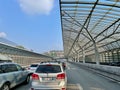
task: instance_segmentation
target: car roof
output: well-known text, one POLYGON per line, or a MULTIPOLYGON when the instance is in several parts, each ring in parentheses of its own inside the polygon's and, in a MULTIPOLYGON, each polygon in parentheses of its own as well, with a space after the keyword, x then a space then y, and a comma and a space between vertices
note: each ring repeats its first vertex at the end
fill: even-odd
POLYGON ((57 62, 42 62, 44 63, 40 63, 40 65, 45 65, 49 64, 54 65, 61 65, 61 63, 57 62))
POLYGON ((30 65, 38 65, 40 63, 33 63, 30 65))
POLYGON ((0 65, 11 64, 16 64, 18 63, 8 62, 3 62, 1 63, 0 64, 0 65))

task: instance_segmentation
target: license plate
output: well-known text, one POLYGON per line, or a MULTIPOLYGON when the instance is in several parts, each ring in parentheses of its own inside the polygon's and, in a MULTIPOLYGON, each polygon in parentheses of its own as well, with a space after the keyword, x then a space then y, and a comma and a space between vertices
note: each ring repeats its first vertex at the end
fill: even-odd
POLYGON ((51 77, 45 77, 41 79, 44 81, 51 81, 56 79, 52 77, 51 77))

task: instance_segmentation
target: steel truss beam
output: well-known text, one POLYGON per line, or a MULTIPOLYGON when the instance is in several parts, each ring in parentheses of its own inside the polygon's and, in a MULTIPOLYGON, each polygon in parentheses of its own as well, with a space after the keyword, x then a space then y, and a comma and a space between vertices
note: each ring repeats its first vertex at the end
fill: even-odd
POLYGON ((74 41, 67 55, 68 57, 69 55, 69 54, 74 46, 74 45, 76 41, 80 35, 80 34, 82 31, 84 27, 88 21, 92 14, 99 0, 97 0, 94 4, 94 5, 87 18, 82 26, 82 27, 79 32, 74 41))
MULTIPOLYGON (((95 5, 96 2, 86 2, 76 1, 78 2, 74 1, 62 1, 61 4, 87 4, 91 5, 89 4, 95 5)), ((116 5, 108 3, 107 4, 105 3, 97 3, 97 5, 106 6, 115 7, 120 8, 120 6, 118 5, 116 5)))
MULTIPOLYGON (((60 0, 60 9, 61 15, 62 29, 64 36, 63 34, 64 45, 67 49, 66 51, 68 56, 71 56, 69 55, 74 54, 71 52, 75 51, 74 53, 76 53, 81 51, 82 53, 82 49, 80 47, 81 46, 83 49, 84 47, 84 52, 88 52, 94 50, 95 50, 95 55, 98 50, 98 48, 102 50, 99 51, 103 50, 102 47, 103 49, 105 44, 105 47, 108 43, 118 39, 117 35, 120 34, 119 28, 120 24, 119 22, 120 20, 119 15, 120 9, 120 3, 115 2, 107 3, 103 3, 106 1, 100 1, 99 3, 99 0, 93 1, 77 1, 77 0, 72 1, 68 0, 64 1, 65 0, 60 0), (80 46, 77 44, 78 41, 82 43, 83 42, 82 47, 80 44, 80 46), (103 43, 105 42, 102 41, 106 41, 109 37, 111 41, 103 43), (97 10, 101 10, 101 13, 97 11, 97 10), (97 32, 95 30, 101 30, 97 32), (67 38, 69 41, 68 40, 66 44, 66 42, 67 38), (66 39, 65 36, 68 36, 66 39), (83 39, 84 40, 86 40, 84 43, 83 39), (83 10, 84 8, 85 10, 84 12, 83 10), (82 17, 82 15, 86 15, 82 17), (71 36, 72 38, 72 39, 70 38, 71 36), (68 45, 69 43, 71 45, 68 45), (77 46, 77 47, 75 46, 76 44, 77 46), (70 47, 68 48, 67 46, 68 46, 70 47), (77 48, 79 47, 79 50, 77 48), (81 9, 82 11, 80 12, 81 9), (77 10, 77 14, 76 12, 77 10), (103 10, 103 14, 102 12, 103 10), (76 30, 77 29, 79 30, 76 30), (101 43, 103 44, 100 44, 101 43)), ((93 53, 91 52, 87 54, 86 55, 93 53)), ((98 54, 94 56, 98 56, 99 53, 97 53, 98 54)), ((118 46, 120 46, 119 43, 118 46)), ((64 50, 66 49, 65 47, 64 50)))

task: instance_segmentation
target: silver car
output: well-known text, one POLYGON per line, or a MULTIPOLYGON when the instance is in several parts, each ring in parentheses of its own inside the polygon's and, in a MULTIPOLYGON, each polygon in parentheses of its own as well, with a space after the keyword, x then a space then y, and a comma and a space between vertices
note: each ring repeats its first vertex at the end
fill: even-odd
POLYGON ((13 87, 15 87, 15 86, 24 82, 25 84, 29 83, 30 77, 30 76, 29 72, 24 69, 19 65, 14 63, 0 63, 0 90, 9 90, 13 87))
POLYGON ((43 63, 39 65, 34 74, 32 74, 32 85, 31 90, 66 90, 67 83, 67 79, 66 74, 63 68, 61 63, 53 63, 47 62, 49 63, 43 63))

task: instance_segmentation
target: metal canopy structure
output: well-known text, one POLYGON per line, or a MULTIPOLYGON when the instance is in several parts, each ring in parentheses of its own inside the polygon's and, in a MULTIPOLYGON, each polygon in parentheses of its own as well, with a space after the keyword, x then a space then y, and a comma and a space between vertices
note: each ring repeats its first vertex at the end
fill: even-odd
POLYGON ((21 49, 17 47, 3 43, 0 43, 0 62, 2 62, 6 61, 4 62, 8 61, 6 62, 11 61, 17 63, 23 66, 26 66, 31 64, 32 63, 39 63, 43 61, 48 61, 52 60, 52 57, 41 54, 31 51, 25 49, 21 49))
POLYGON ((105 51, 117 48, 120 48, 120 0, 60 0, 60 6, 61 20, 63 37, 64 51, 66 57, 71 57, 76 56, 79 54, 82 58, 84 52, 85 55, 95 54, 95 59, 98 59, 97 63, 99 63, 99 53, 105 51))
POLYGON ((17 47, 6 44, 0 43, 0 53, 7 54, 20 55, 27 56, 40 57, 52 58, 52 57, 44 55, 31 51, 30 51, 23 49, 17 48, 17 47))

